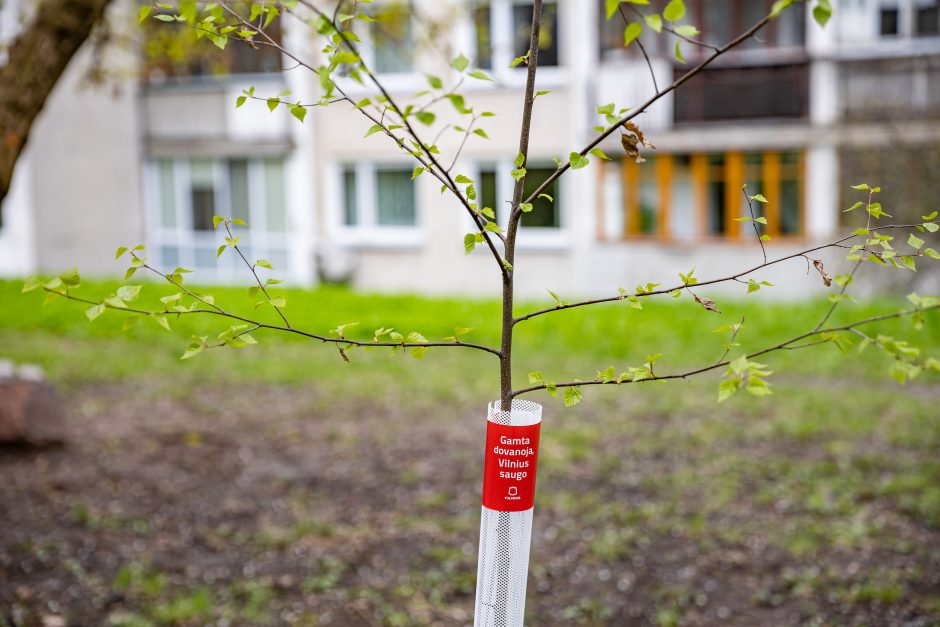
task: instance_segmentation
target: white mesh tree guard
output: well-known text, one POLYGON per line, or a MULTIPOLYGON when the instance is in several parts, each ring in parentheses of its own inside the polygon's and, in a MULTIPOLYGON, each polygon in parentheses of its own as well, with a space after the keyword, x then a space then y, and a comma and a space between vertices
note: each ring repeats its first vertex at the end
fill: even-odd
POLYGON ((475 613, 475 627, 510 627, 523 625, 529 554, 530 550, 539 431, 542 407, 537 403, 521 400, 513 400, 509 411, 501 411, 499 400, 488 406, 487 440, 475 613))

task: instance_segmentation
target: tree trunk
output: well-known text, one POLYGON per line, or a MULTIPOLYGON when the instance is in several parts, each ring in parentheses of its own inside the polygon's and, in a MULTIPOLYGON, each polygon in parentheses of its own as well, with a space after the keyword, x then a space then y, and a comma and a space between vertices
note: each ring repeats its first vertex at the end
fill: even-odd
POLYGON ((5 198, 9 190, 15 165, 27 141, 30 130, 49 96, 71 59, 89 36, 95 24, 101 19, 111 0, 44 0, 39 6, 30 23, 11 43, 7 62, 0 70, 0 171, 0 202, 5 198))

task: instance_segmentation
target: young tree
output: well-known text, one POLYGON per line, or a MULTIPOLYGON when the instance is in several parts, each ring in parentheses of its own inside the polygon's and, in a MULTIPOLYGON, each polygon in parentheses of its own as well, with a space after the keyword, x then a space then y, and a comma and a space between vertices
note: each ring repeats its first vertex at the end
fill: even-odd
MULTIPOLYGON (((499 400, 490 411, 509 421, 521 396, 539 391, 562 396, 565 407, 579 403, 585 387, 676 380, 719 371, 718 402, 742 390, 760 397, 771 393, 768 368, 756 360, 777 351, 803 349, 830 343, 843 349, 858 337, 860 349, 871 346, 889 356, 891 375, 902 383, 926 369, 940 370, 940 363, 902 340, 868 331, 878 321, 909 316, 919 329, 928 314, 940 308, 940 298, 910 294, 910 308, 837 325, 829 323, 864 263, 912 271, 919 259, 940 257, 923 239, 940 230, 936 212, 915 223, 881 224, 888 215, 878 201, 879 187, 866 184, 855 185, 861 199, 845 211, 864 210, 866 216, 859 228, 834 240, 778 257, 769 256, 760 226, 768 223, 754 208, 768 199, 743 188, 749 212, 735 219, 751 225, 761 251, 761 261, 725 276, 696 276, 694 269, 668 287, 649 282, 632 290, 618 288, 607 297, 566 302, 554 294, 553 306, 522 313, 515 312, 516 243, 522 218, 540 197, 552 202, 545 190, 570 170, 588 167, 593 159, 609 158, 599 147, 604 139, 618 132, 627 157, 641 161, 640 150, 652 147, 635 120, 655 102, 680 87, 722 55, 746 41, 798 2, 779 0, 765 17, 720 47, 697 40, 697 28, 681 22, 686 12, 683 0, 671 0, 661 14, 650 12, 645 2, 606 0, 607 18, 623 20, 625 42, 642 47, 638 37, 645 28, 676 37, 675 53, 682 62, 682 46, 703 47, 706 56, 686 73, 628 110, 612 104, 596 108, 605 121, 592 141, 562 159, 548 179, 527 195, 525 186, 533 110, 541 93, 535 91, 543 1, 534 0, 528 51, 512 63, 527 68, 508 219, 499 224, 494 208, 481 205, 474 180, 453 170, 467 141, 487 134, 477 124, 492 113, 475 111, 458 89, 465 79, 493 80, 461 54, 451 61, 453 77, 428 76, 429 89, 407 103, 395 99, 363 60, 354 26, 375 20, 353 2, 338 2, 329 11, 312 0, 295 0, 237 5, 223 0, 199 6, 195 0, 182 0, 176 8, 142 6, 141 20, 158 8, 157 19, 188 25, 221 49, 233 42, 274 48, 317 76, 322 91, 317 103, 288 102, 288 94, 258 94, 252 87, 237 99, 239 107, 253 100, 264 101, 272 111, 284 105, 302 123, 310 107, 351 106, 372 123, 366 135, 383 134, 417 162, 412 179, 427 173, 455 197, 475 227, 463 238, 466 252, 483 245, 498 269, 502 287, 501 340, 498 347, 463 341, 467 329, 457 329, 453 337, 432 341, 415 331, 407 335, 386 327, 356 338, 347 323, 327 332, 305 329, 289 321, 285 299, 272 290, 279 281, 262 278, 258 268, 271 269, 270 262, 246 258, 234 227, 245 224, 240 220, 215 217, 214 226, 224 230, 225 239, 217 252, 237 255, 252 277, 258 305, 272 308, 274 320, 239 315, 185 284, 186 268, 165 271, 148 263, 143 245, 117 248, 117 256, 131 259, 125 281, 141 270, 152 274, 176 288, 157 311, 133 305, 142 287, 128 284, 101 301, 76 294, 80 279, 75 269, 49 281, 29 280, 23 291, 40 288, 47 292, 47 300, 61 297, 84 304, 89 321, 112 309, 128 315, 128 325, 147 318, 167 329, 180 316, 213 316, 226 324, 216 338, 194 337, 181 357, 187 360, 210 348, 254 344, 256 331, 292 333, 335 346, 344 361, 356 347, 385 347, 421 358, 429 348, 455 348, 482 351, 497 357, 500 386, 499 400), (729 337, 718 360, 687 369, 666 371, 656 366, 657 355, 633 367, 600 370, 582 380, 554 381, 537 371, 521 386, 512 379, 513 334, 516 327, 534 318, 567 309, 619 302, 641 310, 645 301, 658 297, 686 298, 707 316, 720 308, 705 292, 712 285, 741 283, 747 294, 771 285, 759 277, 760 270, 789 261, 804 262, 833 293, 816 323, 792 338, 745 353, 737 342, 744 321, 722 327, 729 337), (315 66, 283 46, 265 30, 284 15, 295 16, 311 25, 323 42, 323 63, 315 66), (432 107, 449 103, 465 123, 442 127, 431 142, 424 135, 437 119, 432 107), (833 249, 846 254, 851 270, 831 277, 817 253, 833 249), (340 73, 374 90, 371 96, 355 100, 337 80, 340 73), (461 146, 446 158, 436 144, 441 132, 458 132, 461 146)), ((507 600, 507 572, 495 573, 500 587, 483 617, 478 591, 477 619, 480 624, 521 624, 521 613, 507 600)), ((498 548, 511 550, 509 514, 499 513, 496 522, 498 548)), ((831 14, 828 0, 815 0, 812 15, 824 26, 831 14)))

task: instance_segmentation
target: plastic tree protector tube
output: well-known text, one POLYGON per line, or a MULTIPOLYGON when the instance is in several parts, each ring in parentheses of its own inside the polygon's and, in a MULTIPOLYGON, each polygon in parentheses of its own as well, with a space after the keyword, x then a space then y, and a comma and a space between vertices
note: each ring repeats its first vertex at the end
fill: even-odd
POLYGON ((488 409, 478 572, 474 624, 478 627, 511 627, 523 625, 526 588, 533 516, 539 434, 542 406, 536 403, 522 400, 513 400, 509 411, 502 411, 499 401, 490 404, 488 409))

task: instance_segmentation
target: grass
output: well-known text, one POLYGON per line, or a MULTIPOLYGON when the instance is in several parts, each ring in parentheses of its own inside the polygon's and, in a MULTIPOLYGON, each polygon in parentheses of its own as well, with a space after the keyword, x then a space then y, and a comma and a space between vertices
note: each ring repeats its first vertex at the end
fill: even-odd
MULTIPOLYGON (((83 304, 60 300, 43 306, 41 292, 20 293, 18 282, 0 281, 0 357, 42 365, 54 380, 66 385, 74 382, 169 377, 181 385, 251 381, 274 384, 315 385, 344 396, 392 396, 403 399, 495 396, 499 376, 495 356, 465 349, 431 349, 423 363, 381 349, 349 351, 353 363, 344 365, 336 349, 308 339, 276 332, 256 333, 260 345, 240 350, 222 349, 182 363, 179 358, 192 335, 214 335, 227 328, 223 321, 208 316, 174 321, 172 334, 146 319, 127 332, 121 331, 125 314, 110 311, 90 324, 85 318, 83 304)), ((758 304, 758 294, 750 300, 720 302, 724 314, 710 313, 685 299, 676 303, 667 298, 647 303, 642 312, 618 303, 560 312, 522 323, 517 327, 514 359, 516 387, 526 385, 527 372, 542 370, 548 380, 592 379, 597 371, 613 365, 617 372, 644 362, 647 354, 662 353, 657 372, 677 371, 714 362, 729 336, 712 332, 716 327, 745 318, 745 328, 738 337, 742 350, 756 350, 811 329, 829 303, 817 302, 758 304)), ((452 335, 455 326, 474 328, 465 340, 498 346, 499 304, 492 300, 436 299, 356 293, 334 287, 314 290, 282 290, 288 301, 287 313, 296 326, 323 334, 340 324, 359 323, 347 332, 349 337, 371 338, 371 331, 384 325, 406 333, 415 330, 434 340, 452 335)), ((811 385, 836 371, 841 379, 884 380, 890 360, 872 350, 862 354, 843 354, 832 345, 801 351, 784 351, 765 358, 773 369, 811 385)), ((873 324, 870 330, 911 339, 926 350, 940 348, 940 325, 930 324, 916 333, 906 319, 873 324)), ((253 311, 245 288, 206 288, 228 309, 276 323, 273 311, 253 311)), ((899 310, 906 303, 888 300, 871 303, 842 305, 832 324, 899 310)), ((139 306, 161 309, 157 298, 172 292, 162 285, 145 285, 139 306)), ((115 291, 115 283, 97 282, 81 286, 80 292, 94 299, 115 291)), ((591 390, 589 394, 604 397, 622 390, 591 390)), ((527 311, 545 303, 522 303, 516 310, 527 311)))
MULTIPOLYGON (((902 387, 887 376, 891 359, 871 348, 862 353, 829 345, 767 355, 774 395, 760 399, 742 395, 717 405, 717 372, 686 382, 586 388, 582 406, 566 410, 544 393, 530 397, 547 405, 539 461, 539 489, 528 610, 532 624, 662 624, 756 624, 883 624, 940 620, 935 573, 940 572, 940 420, 935 373, 902 387)), ((102 579, 127 602, 109 615, 113 625, 204 624, 213 618, 269 625, 299 605, 312 614, 319 608, 352 608, 385 625, 467 622, 474 586, 479 467, 477 426, 463 419, 498 393, 498 370, 494 356, 463 349, 430 349, 423 362, 384 350, 353 350, 346 365, 333 347, 287 334, 257 333, 258 346, 210 351, 191 360, 179 361, 190 335, 218 334, 226 326, 210 318, 174 321, 170 334, 147 320, 122 333, 122 315, 111 311, 89 324, 79 304, 62 301, 43 306, 41 293, 20 294, 19 282, 0 282, 0 359, 41 364, 67 396, 85 398, 82 414, 107 414, 87 394, 119 383, 121 392, 169 398, 176 411, 192 410, 193 419, 164 441, 182 467, 194 473, 209 449, 224 453, 214 423, 265 387, 299 399, 293 412, 237 424, 244 439, 240 446, 292 468, 290 451, 299 446, 315 481, 285 478, 269 485, 286 504, 274 511, 259 503, 245 522, 226 521, 201 531, 214 553, 285 559, 291 580, 234 576, 209 586, 184 574, 182 566, 131 560, 107 576, 87 568, 82 577, 102 579), (327 481, 319 469, 364 455, 360 474, 327 481), (336 407, 355 412, 362 406, 387 408, 388 416, 329 423, 336 407), (437 418, 422 443, 414 448, 413 419, 432 415, 437 418), (381 578, 359 579, 364 561, 383 555, 381 578), (334 484, 357 490, 355 501, 324 491, 334 484), (232 406, 214 407, 220 389, 232 391, 232 406), (312 547, 316 552, 296 565, 289 556, 312 547), (367 452, 382 449, 393 464, 367 452), (374 489, 376 472, 390 479, 374 489)), ((746 317, 738 351, 758 349, 813 328, 828 302, 761 303, 760 295, 718 303, 724 314, 709 313, 687 299, 653 301, 639 311, 620 303, 548 315, 519 325, 514 349, 516 386, 525 385, 527 371, 542 370, 547 380, 589 379, 611 364, 619 372, 663 352, 656 369, 664 373, 715 362, 728 336, 711 330, 746 317)), ((455 326, 474 328, 467 341, 497 345, 499 306, 494 300, 441 299, 356 293, 336 288, 282 291, 293 324, 322 334, 342 323, 360 322, 348 335, 369 338, 374 328, 390 327, 436 339, 451 335, 455 326)), ((118 515, 75 494, 57 521, 86 535, 156 543, 173 519, 141 520, 137 514, 118 515)), ((907 319, 877 323, 869 331, 907 339, 933 357, 940 354, 940 327, 935 316, 918 332, 907 319)), ((833 325, 907 307, 903 300, 841 304, 833 325)), ((53 568, 63 547, 38 532, 17 554, 53 568)), ((276 322, 270 311, 254 312, 244 288, 212 288, 217 303, 276 322)), ((94 298, 114 292, 116 283, 91 282, 80 289, 94 298)), ((154 307, 167 288, 147 284, 140 303, 154 307)), ((116 446, 107 454, 122 459, 139 454, 116 446)), ((522 303, 516 311, 529 311, 546 303, 522 303)), ((123 445, 144 447, 129 435, 123 445)))

